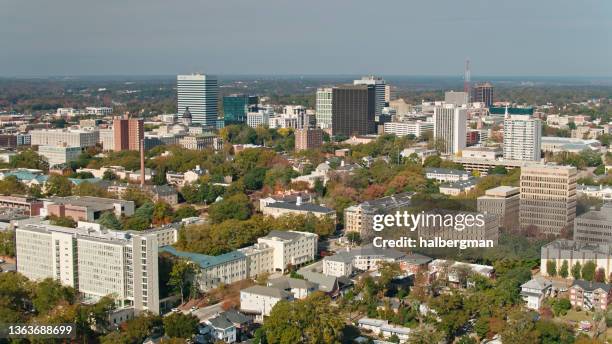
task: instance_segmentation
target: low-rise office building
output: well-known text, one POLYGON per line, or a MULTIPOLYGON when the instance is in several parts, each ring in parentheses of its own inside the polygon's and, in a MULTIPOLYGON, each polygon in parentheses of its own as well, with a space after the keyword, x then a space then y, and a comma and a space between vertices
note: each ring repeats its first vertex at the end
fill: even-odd
POLYGON ((426 179, 433 179, 439 182, 452 182, 465 181, 471 178, 470 173, 466 171, 450 169, 442 168, 428 168, 424 171, 426 171, 426 179))
POLYGON ((305 215, 312 214, 319 218, 323 217, 327 217, 335 219, 336 215, 335 211, 336 210, 312 203, 303 203, 301 197, 298 197, 296 202, 279 202, 275 201, 267 202, 261 207, 261 212, 265 215, 271 216, 275 218, 290 214, 295 215, 305 215))
POLYGON ((37 199, 32 197, 22 196, 4 196, 0 195, 0 207, 3 208, 17 209, 30 216, 36 216, 40 215, 40 211, 43 206, 43 202, 37 199))
POLYGON ((519 222, 520 196, 520 187, 500 186, 485 191, 485 195, 478 197, 477 202, 477 206, 478 212, 497 215, 499 218, 499 222, 501 227, 507 230, 518 228, 519 222))
POLYGON ((605 276, 609 276, 612 271, 612 244, 604 243, 586 243, 573 240, 561 239, 556 240, 541 247, 541 261, 540 270, 543 276, 548 276, 548 264, 552 261, 556 267, 556 271, 559 271, 566 260, 570 271, 578 262, 582 267, 589 261, 595 262, 596 269, 603 269, 605 276))
POLYGON ((612 244, 612 204, 606 203, 599 211, 595 210, 592 210, 576 218, 574 222, 574 234, 573 238, 575 241, 589 243, 605 243, 612 244))
POLYGON ((122 216, 130 216, 134 214, 135 205, 133 201, 129 201, 106 198, 87 196, 70 196, 66 197, 54 197, 44 200, 44 207, 41 211, 41 216, 48 216, 67 217, 71 218, 75 221, 84 221, 93 222, 99 219, 104 212, 113 212, 118 218, 122 216))

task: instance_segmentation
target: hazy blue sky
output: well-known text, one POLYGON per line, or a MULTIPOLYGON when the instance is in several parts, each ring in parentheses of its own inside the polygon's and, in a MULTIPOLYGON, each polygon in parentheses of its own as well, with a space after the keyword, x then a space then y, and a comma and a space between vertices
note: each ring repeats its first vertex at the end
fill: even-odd
POLYGON ((472 75, 539 75, 612 76, 612 0, 368 0, 103 0, 0 0, 0 76, 45 75, 170 74, 198 71, 217 74, 345 74, 461 75, 466 57, 472 60, 472 75))

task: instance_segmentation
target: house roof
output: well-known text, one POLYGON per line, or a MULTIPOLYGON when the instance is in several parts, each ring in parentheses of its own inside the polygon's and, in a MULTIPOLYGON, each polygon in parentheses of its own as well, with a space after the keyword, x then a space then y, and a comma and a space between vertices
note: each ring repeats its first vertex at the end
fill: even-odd
POLYGON ((245 289, 241 290, 241 292, 259 295, 273 297, 281 299, 291 299, 291 294, 285 291, 278 288, 265 286, 256 285, 245 289))
POLYGON ((604 283, 590 281, 582 280, 574 280, 574 282, 571 287, 571 288, 578 287, 586 291, 594 291, 598 289, 601 289, 608 293, 611 290, 612 286, 608 284, 604 283))
POLYGON ((178 251, 174 247, 170 246, 164 246, 159 249, 161 253, 162 252, 166 252, 179 257, 187 259, 197 264, 202 268, 207 268, 218 265, 241 259, 246 259, 246 256, 242 252, 238 251, 234 251, 216 256, 212 256, 208 255, 191 252, 178 251))
POLYGON ((267 205, 266 207, 271 208, 275 208, 291 210, 302 211, 316 213, 323 213, 325 214, 330 213, 334 213, 333 209, 311 203, 301 203, 299 204, 291 202, 275 202, 267 205))
POLYGON ((299 279, 287 277, 279 277, 281 278, 273 279, 268 281, 268 286, 284 289, 314 289, 318 286, 316 284, 304 279, 299 279))
POLYGON ((521 285, 521 288, 527 288, 532 289, 543 290, 548 288, 552 286, 552 282, 549 281, 541 278, 534 278, 521 285))

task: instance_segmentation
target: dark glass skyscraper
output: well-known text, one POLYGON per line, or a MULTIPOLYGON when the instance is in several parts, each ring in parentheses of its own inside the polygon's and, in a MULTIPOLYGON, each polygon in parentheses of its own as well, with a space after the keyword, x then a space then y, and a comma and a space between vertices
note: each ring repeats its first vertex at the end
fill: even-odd
POLYGON ((375 116, 376 114, 376 90, 374 85, 343 85, 332 88, 332 127, 333 135, 339 135, 346 136, 376 134, 375 116))
POLYGON ((246 122, 247 112, 252 111, 256 111, 257 105, 259 100, 257 96, 241 95, 233 95, 229 96, 223 96, 223 103, 224 121, 225 125, 232 124, 238 124, 246 122))
POLYGON ((493 87, 491 83, 487 82, 486 83, 478 84, 474 86, 472 93, 472 102, 480 102, 486 104, 486 107, 491 107, 493 103, 493 87))

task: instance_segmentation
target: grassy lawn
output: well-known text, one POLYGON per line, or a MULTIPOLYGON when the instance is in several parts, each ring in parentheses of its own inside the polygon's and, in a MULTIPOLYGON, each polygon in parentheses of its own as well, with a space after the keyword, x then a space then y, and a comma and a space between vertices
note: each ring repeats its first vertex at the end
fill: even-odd
POLYGON ((579 311, 579 312, 571 308, 565 316, 561 316, 557 318, 563 321, 577 323, 584 320, 591 321, 592 321, 593 317, 593 312, 588 312, 588 316, 586 311, 579 311))

